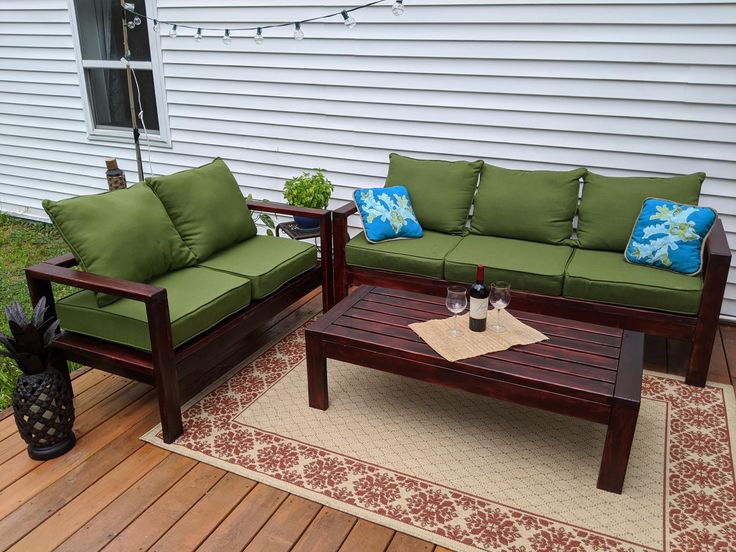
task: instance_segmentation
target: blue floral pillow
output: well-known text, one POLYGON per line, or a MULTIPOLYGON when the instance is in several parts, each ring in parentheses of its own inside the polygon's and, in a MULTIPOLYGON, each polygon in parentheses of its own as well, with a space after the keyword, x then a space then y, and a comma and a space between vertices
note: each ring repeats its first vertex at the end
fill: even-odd
POLYGON ((702 259, 705 242, 717 217, 716 211, 711 208, 679 204, 668 200, 649 198, 643 201, 642 209, 630 238, 625 254, 626 260, 631 263, 651 266, 689 275, 698 274, 702 268, 702 259))
POLYGON ((356 190, 353 195, 359 212, 367 240, 372 243, 401 238, 419 238, 423 236, 423 231, 412 208, 407 189, 401 186, 356 190))

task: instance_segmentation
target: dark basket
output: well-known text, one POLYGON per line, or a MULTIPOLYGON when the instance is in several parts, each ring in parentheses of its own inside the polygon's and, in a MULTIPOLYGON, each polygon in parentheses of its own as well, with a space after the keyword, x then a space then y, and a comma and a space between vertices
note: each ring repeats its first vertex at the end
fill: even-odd
POLYGON ((44 460, 57 457, 71 449, 76 441, 73 431, 75 416, 72 390, 68 379, 57 370, 52 369, 33 375, 21 375, 17 380, 12 399, 15 418, 20 435, 28 445, 28 453, 31 458, 38 460, 44 460))

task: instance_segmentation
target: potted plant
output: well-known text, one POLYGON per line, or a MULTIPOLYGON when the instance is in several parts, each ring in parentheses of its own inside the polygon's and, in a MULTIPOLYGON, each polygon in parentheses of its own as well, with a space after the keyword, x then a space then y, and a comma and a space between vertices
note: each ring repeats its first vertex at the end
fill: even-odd
MULTIPOLYGON (((314 169, 313 174, 307 171, 285 182, 283 192, 286 202, 293 206, 320 209, 326 209, 334 187, 324 174, 323 169, 314 169)), ((295 216, 294 219, 298 227, 305 230, 313 229, 319 226, 319 218, 295 216)))
POLYGON ((47 316, 46 299, 42 298, 35 307, 29 321, 21 305, 17 302, 4 308, 11 335, 0 333, 0 344, 4 349, 0 354, 15 361, 22 373, 17 379, 12 398, 12 402, 15 419, 20 434, 28 446, 28 454, 34 460, 44 460, 54 458, 70 450, 76 442, 73 427, 75 417, 71 384, 65 360, 52 350, 51 344, 59 337, 59 321, 47 316))

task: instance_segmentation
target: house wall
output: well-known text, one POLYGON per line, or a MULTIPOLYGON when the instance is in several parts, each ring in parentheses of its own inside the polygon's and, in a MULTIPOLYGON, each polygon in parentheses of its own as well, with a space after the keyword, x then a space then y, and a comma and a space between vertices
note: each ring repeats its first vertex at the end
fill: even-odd
MULTIPOLYGON (((406 0, 407 14, 396 19, 387 4, 357 12, 358 26, 350 31, 339 21, 305 25, 305 41, 291 40, 292 29, 269 32, 263 46, 236 37, 228 48, 217 37, 197 43, 190 36, 160 37, 173 147, 151 147, 154 173, 163 174, 204 163, 217 154, 227 160, 245 192, 278 201, 283 180, 306 168, 325 167, 336 186, 333 207, 349 200, 351 189, 381 184, 390 150, 420 157, 483 159, 509 167, 552 170, 581 165, 611 175, 708 173, 701 202, 720 211, 732 246, 736 249, 736 2, 671 0, 584 2, 576 0, 479 1, 406 0)), ((136 168, 131 145, 87 139, 67 0, 1 0, 0 19, 0 210, 43 220, 40 201, 105 190, 104 158, 115 155, 133 180, 136 168)), ((353 4, 336 1, 279 0, 270 2, 235 0, 158 0, 159 19, 221 27, 305 18, 353 4)), ((736 268, 731 273, 722 313, 736 316, 736 268)))

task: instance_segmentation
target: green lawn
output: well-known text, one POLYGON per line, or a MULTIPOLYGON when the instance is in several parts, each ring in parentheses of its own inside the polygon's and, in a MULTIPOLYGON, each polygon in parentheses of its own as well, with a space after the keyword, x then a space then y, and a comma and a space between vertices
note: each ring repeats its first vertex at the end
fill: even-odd
MULTIPOLYGON (((30 311, 30 303, 23 270, 26 266, 60 255, 68 251, 66 246, 52 225, 25 221, 0 214, 0 308, 0 332, 6 333, 9 331, 4 314, 4 306, 18 300, 30 311)), ((11 404, 11 396, 15 380, 19 372, 15 364, 4 357, 0 357, 0 410, 11 404)), ((56 294, 61 290, 55 290, 56 294)))

